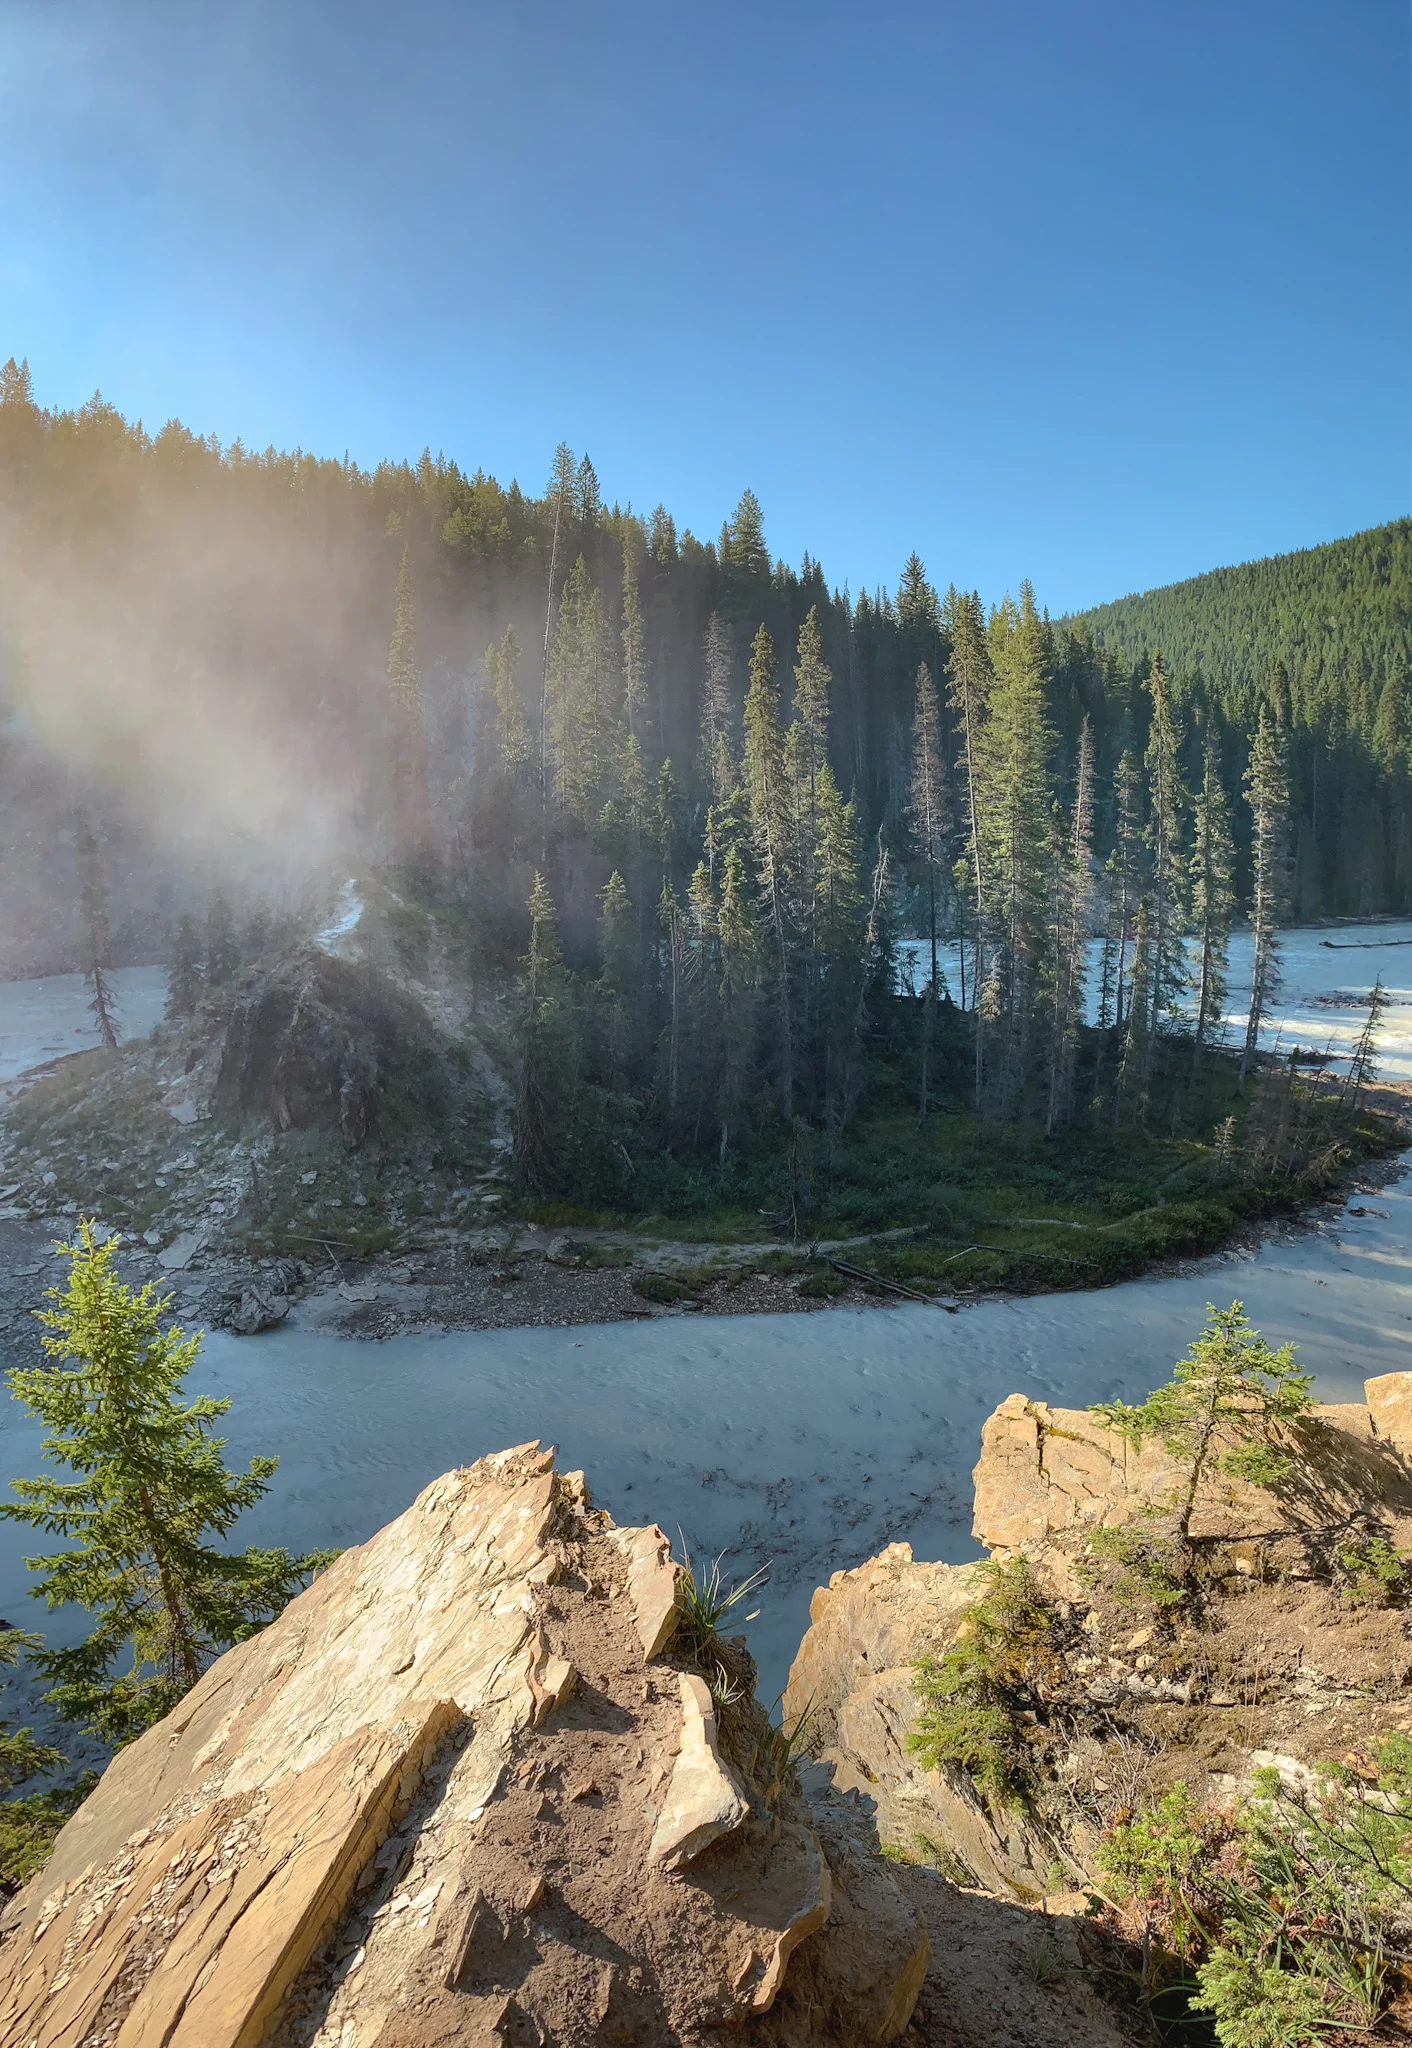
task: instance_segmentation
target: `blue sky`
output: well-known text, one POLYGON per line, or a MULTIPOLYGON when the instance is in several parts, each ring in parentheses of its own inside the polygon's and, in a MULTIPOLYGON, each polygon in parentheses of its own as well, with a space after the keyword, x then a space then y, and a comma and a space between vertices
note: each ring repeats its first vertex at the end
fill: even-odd
POLYGON ((1052 612, 1372 525, 1412 507, 1412 297, 1408 10, 1403 0, 896 0, 585 5, 365 0, 8 0, 0 12, 0 354, 29 355, 42 402, 78 404, 95 389, 143 420, 370 460, 431 448, 540 489, 559 438, 592 455, 606 493, 713 536, 747 482, 762 499, 771 547, 796 563, 807 547, 835 583, 890 584, 913 546, 934 576, 998 593, 1028 573, 1052 612))

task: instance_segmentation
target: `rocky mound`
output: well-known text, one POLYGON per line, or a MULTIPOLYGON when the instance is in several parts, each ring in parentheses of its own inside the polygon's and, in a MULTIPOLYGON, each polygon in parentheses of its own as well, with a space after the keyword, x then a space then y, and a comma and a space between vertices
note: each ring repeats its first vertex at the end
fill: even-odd
POLYGON ((208 1246, 252 1254, 327 1259, 323 1244, 376 1253, 409 1224, 491 1220, 508 1141, 507 1087, 489 1050, 495 1038, 462 979, 427 958, 436 924, 382 890, 377 905, 363 905, 357 929, 331 941, 325 933, 273 946, 197 996, 192 1012, 117 1050, 74 1055, 28 1083, 0 1116, 0 1158, 15 1212, 36 1217, 88 1214, 171 1255, 176 1270, 208 1246))
POLYGON ((1213 1470, 1191 1524, 1201 1563, 1198 1592, 1178 1595, 1166 1577, 1157 1517, 1174 1492, 1179 1469, 1155 1440, 1138 1452, 1096 1416, 1010 1396, 987 1422, 975 1475, 974 1533, 998 1561, 1024 1559, 1046 1604, 1047 1625, 1019 1735, 1028 1749, 1036 1783, 1032 1798, 1008 1802, 986 1797, 959 1762, 929 1769, 908 1746, 922 1711, 916 1666, 963 1641, 989 1581, 986 1565, 919 1564, 903 1543, 818 1590, 786 1695, 786 1714, 813 1708, 817 1746, 836 1787, 863 1799, 895 1852, 935 1862, 959 1880, 1026 1902, 1096 1883, 1094 1851, 1103 1829, 1178 1778, 1219 1803, 1270 1762, 1287 1771, 1367 1751, 1381 1732, 1412 1732, 1412 1666, 1405 1604, 1412 1586, 1385 1582, 1412 1546, 1412 1373, 1392 1373, 1366 1383, 1366 1403, 1316 1408, 1290 1430, 1295 1472, 1276 1493, 1213 1470))
POLYGON ((581 1475, 556 1473, 552 1455, 528 1445, 443 1476, 366 1546, 347 1552, 268 1629, 219 1660, 173 1714, 120 1754, 61 1836, 49 1866, 7 1909, 0 1955, 0 2038, 39 2048, 335 2048, 429 2048, 438 2043, 883 2043, 906 2029, 928 1962, 923 1923, 839 1797, 802 1798, 779 1738, 753 1700, 743 1648, 682 1631, 677 1570, 659 1529, 620 1530, 590 1505, 581 1475))

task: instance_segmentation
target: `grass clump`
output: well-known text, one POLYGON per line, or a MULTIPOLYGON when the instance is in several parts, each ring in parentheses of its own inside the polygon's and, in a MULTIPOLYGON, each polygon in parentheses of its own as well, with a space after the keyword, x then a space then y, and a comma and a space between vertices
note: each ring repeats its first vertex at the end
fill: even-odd
MULTIPOLYGON (((697 1568, 683 1539, 677 1590, 677 1638, 705 1671, 721 1664, 721 1628, 727 1617, 737 1609, 768 1579, 768 1567, 762 1567, 740 1582, 728 1582, 723 1575, 724 1552, 719 1554, 704 1570, 697 1568)), ((756 1611, 739 1618, 754 1620, 756 1611)))
POLYGON ((919 1660, 914 1672, 922 1710, 907 1745, 930 1768, 957 1766, 965 1770, 993 1805, 1025 1808, 1036 1790, 1037 1776, 1019 1717, 1041 1705, 1044 1683, 1055 1675, 1054 1615, 1024 1559, 986 1566, 986 1588, 942 1657, 919 1660))

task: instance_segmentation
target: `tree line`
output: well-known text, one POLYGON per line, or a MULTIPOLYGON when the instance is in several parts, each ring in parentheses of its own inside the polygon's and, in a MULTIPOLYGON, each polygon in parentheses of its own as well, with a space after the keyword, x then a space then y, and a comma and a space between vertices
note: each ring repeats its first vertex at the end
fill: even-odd
MULTIPOLYGON (((283 809, 334 812, 341 845, 374 853, 384 845, 389 781, 424 773, 440 831, 459 855, 542 866, 560 826, 617 775, 616 811, 666 804, 698 835, 715 792, 713 750, 724 721, 740 733, 753 637, 761 623, 790 659, 813 611, 829 677, 829 765, 864 838, 900 846, 909 810, 916 668, 924 662, 938 683, 939 798, 954 817, 966 800, 960 719, 946 687, 953 633, 914 554, 889 592, 832 584, 809 554, 796 569, 772 557, 759 504, 748 490, 714 540, 682 529, 663 505, 647 513, 605 502, 592 461, 561 449, 538 495, 435 455, 373 467, 204 439, 172 421, 153 435, 98 397, 73 412, 42 409, 25 364, 0 369, 0 558, 9 624, 4 694, 13 712, 0 752, 14 916, 51 870, 76 764, 102 796, 101 838, 121 879, 114 906, 114 951, 131 958, 159 919, 187 908, 180 862, 155 872, 144 851, 181 796, 171 759, 149 736, 188 728, 226 759, 249 742, 289 774, 283 809), (428 749, 424 769, 388 758, 385 672, 389 609, 404 559, 428 749), (487 805, 481 715, 484 688, 518 699, 504 742, 531 767, 541 807, 487 805), (626 768, 594 752, 619 634, 630 625, 628 720, 639 758, 626 768)), ((1147 678, 1160 643, 1183 732, 1182 770, 1189 786, 1201 785, 1208 740, 1230 803, 1237 901, 1247 909, 1254 895, 1254 827, 1240 797, 1263 704, 1287 736, 1292 917, 1406 910, 1412 902, 1406 678, 1412 647, 1412 545, 1407 521, 1328 547, 1210 576, 1048 626, 1044 685, 1055 777, 1073 800, 1085 721, 1089 722, 1094 856, 1105 862, 1121 834, 1121 759, 1146 760, 1152 699, 1147 678)), ((588 913, 581 890, 560 906, 572 926, 588 913)))

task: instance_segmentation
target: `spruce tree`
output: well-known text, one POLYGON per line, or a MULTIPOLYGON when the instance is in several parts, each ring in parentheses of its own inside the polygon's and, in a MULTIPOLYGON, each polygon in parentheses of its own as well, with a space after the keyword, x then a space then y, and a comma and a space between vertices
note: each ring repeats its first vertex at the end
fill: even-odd
POLYGON ((1115 950, 1113 1023, 1121 1035, 1128 1009, 1126 1002, 1129 954, 1135 930, 1136 914, 1143 890, 1141 802, 1142 792, 1141 774, 1131 749, 1125 748, 1119 762, 1114 789, 1114 847, 1108 865, 1107 938, 1115 950))
POLYGON ((669 1141, 676 1132, 680 1102, 682 1046, 687 997, 687 979, 692 957, 689 944, 688 920, 669 880, 665 879, 658 907, 658 923, 662 935, 661 956, 667 1019, 665 1038, 665 1091, 666 1123, 669 1141))
POLYGON ((732 739, 731 678, 732 667, 729 634, 719 615, 713 611, 708 621, 704 642, 705 674, 701 710, 701 768, 713 805, 724 806, 729 800, 739 778, 732 739))
POLYGON ((619 677, 611 624, 584 555, 580 555, 564 585, 550 662, 548 711, 555 806, 562 829, 569 830, 595 818, 614 786, 616 767, 622 756, 619 677))
POLYGON ((983 1052, 982 1001, 987 984, 986 935, 990 912, 985 837, 981 825, 990 799, 986 781, 986 728, 995 681, 978 593, 958 593, 953 586, 946 601, 945 620, 951 640, 950 701, 957 714, 962 749, 959 769, 965 784, 967 813, 967 852, 973 883, 974 952, 972 999, 976 1013, 974 1098, 979 1109, 983 1086, 983 1052))
POLYGON ((569 1164, 564 1154, 566 1100, 570 1097, 576 1037, 567 1014, 567 989, 554 904, 542 875, 536 873, 529 901, 530 929, 528 947, 522 962, 525 991, 516 1097, 513 1155, 516 1183, 526 1192, 543 1198, 558 1192, 569 1164))
POLYGON ((818 924, 819 890, 817 868, 825 795, 823 783, 832 782, 828 753, 830 671, 824 659, 822 639, 816 606, 809 613, 799 633, 794 696, 794 715, 786 737, 785 760, 791 795, 791 878, 793 886, 792 924, 808 935, 804 980, 803 1029, 807 1036, 822 973, 818 924))
POLYGON ((1223 1026, 1228 980, 1229 942, 1235 907, 1234 855, 1229 802, 1221 776, 1215 733, 1207 724, 1202 787, 1195 805, 1193 847, 1190 872, 1192 921, 1199 952, 1194 1040, 1195 1053, 1219 1034, 1223 1026))
POLYGON ((637 916, 622 874, 614 869, 600 896, 600 985, 605 1003, 605 1028, 609 1085, 614 1094, 624 1094, 628 1089, 639 1041, 643 1003, 641 963, 637 916))
POLYGON ((1114 1096, 1114 1126, 1130 1110, 1140 1124, 1146 1121, 1149 1105, 1147 1092, 1151 1073, 1150 1044, 1152 1025, 1153 934, 1155 921, 1152 896, 1145 893, 1139 900, 1134 925, 1130 973, 1128 1013, 1121 1041, 1122 1049, 1114 1096))
POLYGON ((759 626, 752 648, 745 716, 743 775, 763 903, 772 935, 780 1040, 778 1045, 781 1109, 786 1124, 792 1125, 794 1113, 794 1028, 788 915, 792 820, 773 643, 765 626, 759 626))
POLYGON ((511 781, 524 777, 531 759, 531 743, 520 692, 519 675, 521 652, 512 626, 507 626, 504 636, 486 649, 484 664, 493 695, 495 740, 502 769, 511 781))
POLYGON ((984 740, 986 775, 980 822, 992 884, 993 937, 990 948, 991 1016, 999 1028, 995 1107, 1005 1117, 1015 1105, 1028 1073, 1038 1002, 1052 971, 1048 888, 1051 796, 1047 762, 1054 740, 1046 709, 1047 632, 1026 581, 1019 606, 1003 605, 989 627, 995 679, 984 740))
POLYGON ((762 580, 769 578, 771 566, 770 555, 765 539, 761 506, 754 492, 748 488, 742 494, 734 514, 724 533, 720 553, 721 567, 741 579, 762 580))
POLYGON ((1172 1380, 1134 1407, 1120 1401, 1097 1405, 1092 1412, 1120 1432, 1138 1449, 1146 1437, 1154 1435, 1185 1470, 1174 1505, 1178 1535, 1185 1546, 1191 1543, 1191 1523, 1203 1484, 1215 1469, 1254 1485, 1274 1486, 1291 1474, 1295 1463, 1281 1442, 1287 1429, 1309 1410, 1312 1378, 1295 1368, 1293 1344, 1273 1351, 1251 1325, 1240 1301, 1223 1311, 1207 1304, 1207 1324, 1177 1365, 1172 1380))
POLYGON ((1053 1010, 1046 1130, 1050 1134, 1071 1115, 1076 1059, 1084 1008, 1092 881, 1093 791, 1093 735, 1091 721, 1085 716, 1081 730, 1073 812, 1066 831, 1057 832, 1055 850, 1055 920, 1053 1010))
POLYGON ((221 891, 215 891, 208 904, 205 938, 205 978, 208 986, 219 988, 233 979, 240 966, 239 944, 234 916, 228 900, 221 891))
POLYGON ((1287 840, 1289 796, 1285 738, 1267 706, 1261 706, 1250 764, 1245 779, 1253 823, 1254 888, 1251 919, 1253 948, 1251 1000, 1240 1070, 1242 1088, 1258 1046, 1259 1035, 1278 993, 1280 980, 1279 931, 1284 918, 1288 884, 1287 840))
POLYGON ((647 667, 644 624, 639 595, 636 560, 638 544, 637 530, 630 526, 624 534, 623 554, 622 632, 623 698, 629 735, 635 735, 647 707, 647 667))
POLYGON ((12 1481, 18 1501, 0 1505, 0 1516, 62 1539, 67 1547, 26 1561, 42 1577, 36 1592, 51 1609, 72 1604, 86 1610, 95 1624, 82 1644, 40 1652, 36 1662, 53 1684, 47 1696, 67 1718, 87 1723, 111 1742, 126 1742, 169 1711, 215 1657, 274 1617, 327 1555, 295 1556, 282 1549, 229 1551, 223 1543, 240 1515, 266 1493, 278 1459, 257 1456, 243 1475, 229 1470, 212 1427, 230 1401, 185 1397, 184 1383, 199 1354, 202 1339, 164 1322, 172 1301, 148 1284, 134 1294, 115 1272, 116 1237, 100 1244, 86 1219, 73 1242, 57 1249, 69 1263, 67 1285, 47 1290, 54 1307, 40 1312, 46 1366, 12 1369, 7 1376, 15 1397, 48 1427, 44 1455, 76 1476, 12 1481))
POLYGON ((719 1101, 719 1162, 725 1167, 733 1133, 738 1133, 745 1116, 756 1059, 757 1016, 761 939, 741 850, 732 845, 726 853, 717 923, 720 949, 719 992, 722 1046, 722 1078, 719 1101))
POLYGON ((409 548, 404 546, 396 585, 393 630, 387 664, 389 687, 391 736, 392 834, 394 856, 401 865, 416 865, 428 856, 430 837, 430 808, 426 725, 416 653, 414 606, 409 548))
POLYGON ((813 867, 815 897, 813 923, 820 975, 817 999, 825 1121, 832 1136, 840 1134, 852 1110, 858 1091, 857 1048, 861 985, 867 966, 864 936, 865 907, 855 806, 843 801, 830 768, 825 763, 816 785, 817 831, 813 867))
POLYGON ((1149 812, 1146 840, 1151 852, 1152 946, 1148 1047, 1187 984, 1184 942, 1187 870, 1183 841, 1183 819, 1188 800, 1180 772, 1180 734, 1172 702, 1170 681, 1160 649, 1155 655, 1146 685, 1152 707, 1146 760, 1149 812))
POLYGON ((920 868, 927 897, 931 1000, 935 1002, 940 985, 938 958, 938 888, 948 826, 945 787, 941 753, 940 712, 936 689, 929 669, 924 662, 917 667, 915 682, 912 764, 909 813, 913 857, 920 868))
POLYGON ((204 948, 201 933, 194 916, 188 912, 181 916, 174 934, 169 955, 169 975, 166 1015, 173 1019, 191 1015, 198 1005, 204 981, 204 948))
POLYGON ((117 1047, 116 1004, 109 977, 111 970, 111 947, 109 927, 107 880, 98 839, 87 811, 80 811, 76 820, 80 875, 80 902, 86 979, 91 992, 89 1005, 98 1026, 103 1047, 111 1050, 117 1047))

